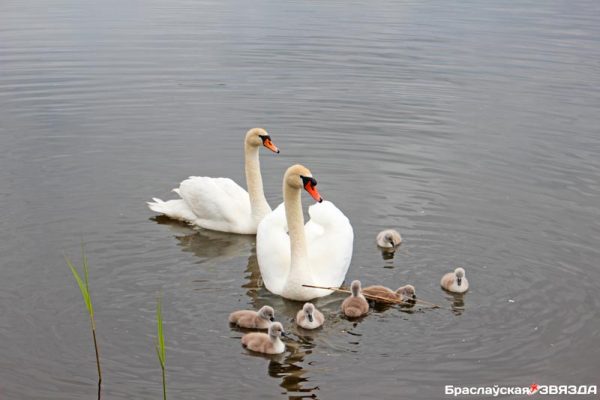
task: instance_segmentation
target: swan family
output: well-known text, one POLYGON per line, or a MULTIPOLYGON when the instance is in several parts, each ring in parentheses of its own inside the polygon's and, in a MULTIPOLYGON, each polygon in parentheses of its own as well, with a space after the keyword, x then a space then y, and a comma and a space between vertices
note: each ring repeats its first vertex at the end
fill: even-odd
MULTIPOLYGON (((303 329, 317 329, 325 323, 325 316, 309 300, 329 295, 343 283, 352 259, 354 232, 348 217, 330 201, 324 200, 317 188, 317 180, 308 168, 300 164, 292 165, 284 172, 282 186, 283 202, 272 210, 265 198, 258 151, 263 147, 275 153, 280 152, 265 129, 254 128, 247 131, 244 141, 244 162, 247 191, 229 178, 193 176, 181 182, 174 191, 180 198, 166 201, 156 198, 146 204, 151 210, 200 228, 237 234, 256 234, 256 254, 263 283, 267 290, 286 299, 306 302, 296 315, 295 323, 303 329), (309 221, 305 223, 302 194, 305 190, 315 202, 308 209, 309 221)), ((245 310, 235 311, 229 315, 229 322, 241 328, 268 331, 248 333, 242 337, 242 345, 252 351, 269 354, 279 354, 286 350, 281 338, 286 334, 282 324, 274 321, 275 312, 271 306, 264 306, 259 311, 245 310)), ((340 312, 348 318, 359 318, 369 313, 369 304, 365 295, 372 299, 399 301, 413 304, 416 297, 414 285, 405 285, 393 290, 381 285, 374 285, 361 289, 361 281, 353 280, 350 295, 343 301, 340 312)), ((459 267, 443 276, 439 285, 446 291, 459 294, 465 293, 469 287, 464 268, 459 267)), ((401 235, 393 229, 387 229, 377 234, 376 243, 384 253, 393 254, 403 241, 401 235)))

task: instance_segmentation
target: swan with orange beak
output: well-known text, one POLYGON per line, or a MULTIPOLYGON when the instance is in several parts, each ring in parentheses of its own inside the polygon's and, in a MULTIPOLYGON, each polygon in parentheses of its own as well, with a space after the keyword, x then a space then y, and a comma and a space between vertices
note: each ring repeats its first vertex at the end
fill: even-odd
POLYGON ((248 192, 232 180, 228 178, 215 178, 200 176, 193 176, 181 182, 178 188, 172 190, 181 198, 166 201, 156 198, 147 203, 151 210, 196 226, 211 230, 241 234, 255 234, 259 223, 271 210, 263 191, 263 185, 259 159, 259 149, 263 147, 275 153, 280 152, 265 129, 259 128, 253 128, 246 133, 244 144, 244 151, 245 173, 248 192))
POLYGON ((317 189, 317 181, 308 168, 298 164, 288 168, 283 179, 284 202, 262 220, 257 229, 257 256, 262 278, 266 288, 273 293, 292 300, 305 301, 333 293, 328 290, 309 288, 302 286, 307 285, 335 287, 340 286, 343 282, 352 258, 353 242, 353 230, 349 220, 332 202, 324 200, 317 189), (318 203, 309 207, 308 212, 310 219, 305 225, 301 197, 303 189, 318 203))
POLYGON ((317 183, 316 179, 312 177, 300 176, 302 179, 304 189, 310 194, 313 199, 319 203, 320 203, 324 200, 323 199, 316 188, 317 183))

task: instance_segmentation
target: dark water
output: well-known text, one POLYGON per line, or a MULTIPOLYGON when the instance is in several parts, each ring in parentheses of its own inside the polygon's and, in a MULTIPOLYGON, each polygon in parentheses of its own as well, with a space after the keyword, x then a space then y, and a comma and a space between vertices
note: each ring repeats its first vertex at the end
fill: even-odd
POLYGON ((600 223, 600 4, 596 1, 461 1, 302 2, 244 1, 4 1, 0 7, 0 399, 93 399, 96 372, 89 328, 81 297, 64 262, 63 253, 77 257, 80 241, 85 241, 92 268, 91 277, 105 379, 105 399, 160 399, 160 371, 154 350, 156 294, 163 293, 169 394, 173 399, 294 398, 442 398, 445 385, 600 384, 600 223), (144 202, 155 196, 170 198, 169 190, 189 175, 228 176, 243 183, 242 138, 247 127, 266 126, 283 152, 278 156, 261 152, 267 197, 273 206, 281 202, 281 174, 291 163, 302 162, 313 171, 324 197, 336 203, 349 217, 355 229, 354 257, 347 279, 360 278, 365 283, 414 284, 420 297, 450 307, 456 300, 439 290, 440 275, 462 264, 473 287, 456 310, 377 311, 355 325, 337 315, 341 297, 332 295, 317 302, 329 318, 323 331, 300 334, 290 322, 299 305, 269 294, 260 284, 253 238, 197 231, 153 217, 144 202), (229 328, 225 316, 234 309, 272 304, 293 336, 285 355, 266 359, 248 354, 238 343, 242 333, 229 328), (386 227, 398 227, 406 242, 393 260, 385 261, 374 245, 374 234, 386 227))

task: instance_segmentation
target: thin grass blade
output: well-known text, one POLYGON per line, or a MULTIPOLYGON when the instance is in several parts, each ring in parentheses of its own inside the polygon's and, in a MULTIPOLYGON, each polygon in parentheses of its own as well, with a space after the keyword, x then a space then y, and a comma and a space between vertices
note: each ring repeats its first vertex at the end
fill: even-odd
POLYGON ((88 308, 91 315, 93 318, 94 312, 89 287, 89 268, 88 259, 85 253, 84 246, 83 242, 81 245, 82 256, 82 260, 84 273, 84 278, 85 284, 87 291, 88 302, 89 304, 88 308))
POLYGON ((93 316, 93 312, 90 298, 89 293, 87 286, 80 276, 75 267, 69 258, 65 256, 65 259, 80 289, 80 291, 89 313, 93 316))
POLYGON ((159 359, 164 366, 166 359, 166 354, 164 338, 162 311, 161 298, 158 296, 157 303, 157 348, 159 351, 159 359))

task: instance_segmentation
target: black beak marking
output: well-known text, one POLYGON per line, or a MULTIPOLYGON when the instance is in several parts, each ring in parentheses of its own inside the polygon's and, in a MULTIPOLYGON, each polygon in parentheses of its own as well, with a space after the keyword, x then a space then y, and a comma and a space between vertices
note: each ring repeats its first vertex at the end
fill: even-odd
POLYGON ((300 176, 303 182, 303 186, 306 187, 309 183, 311 188, 317 186, 317 181, 315 178, 311 177, 300 176))

